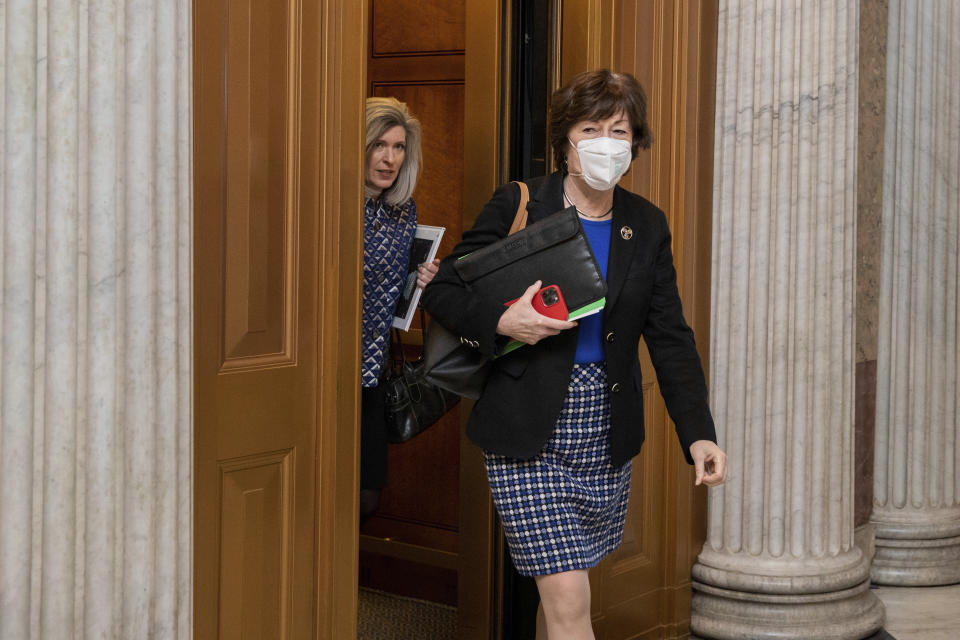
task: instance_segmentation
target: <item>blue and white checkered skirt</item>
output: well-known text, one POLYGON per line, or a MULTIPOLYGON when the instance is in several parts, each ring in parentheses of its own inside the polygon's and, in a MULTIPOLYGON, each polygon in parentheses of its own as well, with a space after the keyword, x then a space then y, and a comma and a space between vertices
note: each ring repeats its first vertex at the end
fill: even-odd
POLYGON ((563 407, 552 437, 533 459, 523 460, 485 452, 486 469, 495 505, 502 521, 511 556, 519 573, 529 576, 550 574, 592 567, 621 544, 629 493, 631 462, 616 468, 612 466, 609 453, 610 406, 604 363, 574 364, 563 407))

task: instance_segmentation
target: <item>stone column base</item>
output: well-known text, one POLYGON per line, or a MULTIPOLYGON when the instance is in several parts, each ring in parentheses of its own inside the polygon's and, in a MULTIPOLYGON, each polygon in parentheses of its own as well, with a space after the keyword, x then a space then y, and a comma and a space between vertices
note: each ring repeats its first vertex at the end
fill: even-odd
POLYGON ((884 609, 882 603, 869 589, 869 579, 852 588, 837 592, 799 595, 787 595, 748 593, 709 586, 698 582, 693 583, 691 638, 707 638, 721 640, 811 640, 857 640, 869 637, 882 628, 884 620, 884 609))
MULTIPOLYGON (((856 640, 867 638, 882 628, 885 616, 883 604, 870 589, 870 555, 861 549, 862 545, 854 545, 851 549, 836 556, 817 558, 776 558, 724 553, 705 548, 693 569, 693 591, 691 625, 691 637, 725 640, 856 640)), ((871 532, 868 528, 858 532, 857 538, 864 538, 871 532)))
POLYGON ((934 586, 960 583, 960 522, 921 523, 887 522, 875 520, 876 532, 876 551, 870 577, 875 584, 891 586, 934 586))

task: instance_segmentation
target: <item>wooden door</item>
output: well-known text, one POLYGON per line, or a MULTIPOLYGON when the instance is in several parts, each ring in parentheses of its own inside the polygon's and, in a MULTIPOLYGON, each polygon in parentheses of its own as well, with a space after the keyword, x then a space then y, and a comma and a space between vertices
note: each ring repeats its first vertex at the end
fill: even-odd
POLYGON ((195 638, 356 638, 357 385, 339 383, 358 379, 362 129, 365 14, 362 4, 347 0, 258 2, 251 0, 196 0, 194 7, 194 61, 195 217, 194 229, 195 373, 195 638))
MULTIPOLYGON (((507 98, 504 81, 503 46, 508 30, 501 4, 487 0, 466 0, 466 55, 465 59, 464 152, 465 178, 463 192, 462 226, 469 229, 497 186, 506 180, 506 155, 505 134, 508 124, 505 120, 503 106, 507 98)), ((502 558, 506 551, 505 545, 497 530, 496 516, 486 479, 482 451, 462 434, 460 442, 460 499, 462 507, 459 514, 461 549, 458 582, 459 605, 458 616, 460 637, 464 640, 486 640, 500 637, 502 618, 502 558)), ((465 425, 471 404, 462 402, 461 425, 465 425)))
MULTIPOLYGON (((673 249, 685 317, 694 331, 704 368, 708 370, 713 137, 717 2, 675 2, 671 0, 599 0, 587 3, 564 3, 563 81, 584 69, 606 67, 635 74, 647 92, 649 118, 655 140, 649 152, 642 152, 621 185, 650 199, 666 212, 673 236, 673 249)), ((633 465, 633 480, 623 545, 591 572, 593 620, 598 638, 613 640, 632 638, 688 638, 691 596, 690 571, 705 538, 706 489, 693 487, 693 468, 686 465, 661 398, 650 358, 641 346, 647 441, 633 465)))
MULTIPOLYGON (((422 125, 423 169, 413 196, 418 208, 418 223, 446 227, 437 257, 447 256, 462 235, 461 202, 463 185, 465 0, 370 0, 370 39, 367 81, 368 95, 394 97, 406 103, 422 125)), ((360 585, 456 605, 459 552, 459 410, 454 410, 423 434, 406 443, 389 447, 388 478, 377 513, 361 529, 360 585)), ((402 338, 412 356, 418 354, 422 339, 419 319, 402 338)))

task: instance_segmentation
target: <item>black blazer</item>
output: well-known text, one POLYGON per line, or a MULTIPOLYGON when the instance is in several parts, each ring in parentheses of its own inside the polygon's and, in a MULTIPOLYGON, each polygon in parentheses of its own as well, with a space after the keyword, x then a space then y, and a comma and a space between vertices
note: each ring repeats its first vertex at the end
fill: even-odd
MULTIPOLYGON (((645 438, 641 372, 638 356, 639 338, 644 337, 657 374, 660 388, 688 464, 690 444, 701 439, 717 441, 708 403, 706 385, 692 331, 683 319, 671 249, 671 236, 664 213, 644 198, 616 186, 614 193, 610 252, 607 274, 608 290, 604 312, 603 335, 611 408, 610 454, 617 467, 637 454, 645 438)), ((486 385, 470 416, 467 432, 472 441, 490 452, 525 459, 535 456, 551 436, 562 407, 574 360, 579 326, 495 359, 486 385)), ((452 263, 459 257, 507 236, 521 198, 518 185, 509 183, 498 188, 453 252, 443 260, 435 277, 422 294, 422 304, 437 321, 469 341, 484 354, 492 357, 503 340, 497 340, 496 327, 505 305, 469 290, 456 273, 452 263)), ((562 209, 562 173, 528 181, 531 199, 527 206, 529 225, 562 209)))

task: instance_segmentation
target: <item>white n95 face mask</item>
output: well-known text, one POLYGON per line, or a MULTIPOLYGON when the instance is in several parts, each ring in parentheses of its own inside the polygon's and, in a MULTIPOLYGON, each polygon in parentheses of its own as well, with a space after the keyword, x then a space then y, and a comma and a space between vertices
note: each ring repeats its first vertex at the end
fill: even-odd
POLYGON ((582 173, 570 175, 580 175, 591 188, 601 191, 605 191, 613 188, 628 169, 632 158, 630 141, 605 137, 593 138, 581 140, 576 146, 582 173))

